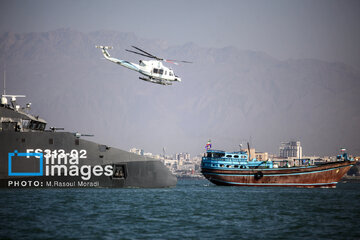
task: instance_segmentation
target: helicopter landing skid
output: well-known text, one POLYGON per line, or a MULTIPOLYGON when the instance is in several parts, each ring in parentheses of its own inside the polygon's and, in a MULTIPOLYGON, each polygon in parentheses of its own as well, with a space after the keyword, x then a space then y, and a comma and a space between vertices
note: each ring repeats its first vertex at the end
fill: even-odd
POLYGON ((140 77, 138 78, 144 81, 148 81, 149 82, 158 84, 163 85, 172 85, 172 84, 171 82, 158 80, 153 79, 149 78, 140 77))

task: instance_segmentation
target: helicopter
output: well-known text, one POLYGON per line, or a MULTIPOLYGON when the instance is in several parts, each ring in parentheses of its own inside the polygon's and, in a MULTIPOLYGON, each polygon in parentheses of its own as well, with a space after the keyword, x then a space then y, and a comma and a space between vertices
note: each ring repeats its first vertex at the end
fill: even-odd
POLYGON ((114 48, 110 46, 95 46, 96 48, 100 48, 105 58, 110 61, 132 70, 136 71, 140 73, 146 77, 139 77, 140 80, 142 80, 157 84, 166 85, 172 85, 172 82, 181 82, 181 78, 174 74, 173 70, 163 65, 161 61, 172 63, 178 65, 178 62, 185 63, 193 63, 188 61, 169 60, 162 58, 160 58, 141 49, 137 47, 131 46, 139 52, 131 50, 125 49, 126 51, 146 57, 150 58, 155 60, 140 60, 138 65, 137 64, 124 60, 117 59, 110 56, 108 50, 114 48))

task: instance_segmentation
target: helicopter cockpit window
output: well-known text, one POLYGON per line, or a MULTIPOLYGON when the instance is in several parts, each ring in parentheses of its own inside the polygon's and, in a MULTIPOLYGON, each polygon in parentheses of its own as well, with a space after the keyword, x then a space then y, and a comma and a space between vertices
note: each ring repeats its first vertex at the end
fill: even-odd
POLYGON ((169 75, 172 76, 173 76, 172 72, 169 72, 169 75))

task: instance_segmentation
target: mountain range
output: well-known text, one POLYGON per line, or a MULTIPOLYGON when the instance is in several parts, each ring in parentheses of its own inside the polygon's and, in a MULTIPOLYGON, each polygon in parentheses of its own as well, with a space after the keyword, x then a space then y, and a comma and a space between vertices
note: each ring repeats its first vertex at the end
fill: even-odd
POLYGON ((132 147, 141 148, 149 152, 160 153, 164 147, 168 153, 185 152, 196 154, 203 152, 207 140, 211 139, 214 148, 229 150, 238 150, 239 145, 250 141, 255 150, 277 153, 281 142, 292 140, 301 140, 304 155, 335 155, 341 147, 346 147, 351 154, 360 154, 360 93, 360 74, 354 67, 338 62, 330 62, 314 59, 277 59, 263 52, 239 49, 233 46, 214 48, 203 47, 191 42, 176 46, 158 39, 144 39, 133 33, 102 31, 86 33, 70 29, 59 29, 54 31, 29 33, 0 33, 0 68, 2 72, 6 69, 6 92, 10 94, 25 94, 27 98, 18 100, 23 104, 32 101, 32 112, 48 121, 48 126, 63 127, 69 131, 96 135, 91 139, 127 150, 132 147), (160 57, 192 61, 193 64, 172 65, 174 72, 184 80, 169 87, 148 83, 138 79, 139 74, 104 60, 100 51, 93 46, 101 44, 113 46, 109 53, 114 57, 134 62, 138 62, 142 57, 123 51, 134 45, 160 57))

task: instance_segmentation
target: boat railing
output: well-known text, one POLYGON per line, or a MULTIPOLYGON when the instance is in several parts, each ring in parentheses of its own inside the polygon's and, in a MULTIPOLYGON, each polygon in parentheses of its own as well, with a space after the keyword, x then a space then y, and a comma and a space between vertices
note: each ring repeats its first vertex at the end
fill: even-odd
POLYGON ((214 162, 230 163, 239 163, 237 164, 243 163, 247 163, 247 160, 245 159, 238 159, 234 160, 236 159, 224 158, 216 158, 210 157, 212 158, 207 157, 203 157, 203 161, 207 161, 211 162, 209 161, 216 163, 214 162))
POLYGON ((228 169, 235 168, 245 168, 249 169, 266 168, 273 168, 273 163, 270 161, 256 161, 256 158, 251 161, 247 161, 247 159, 239 159, 219 158, 207 157, 203 157, 202 165, 203 167, 218 168, 228 169))

